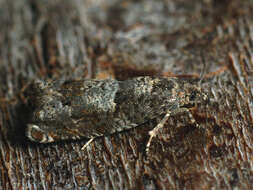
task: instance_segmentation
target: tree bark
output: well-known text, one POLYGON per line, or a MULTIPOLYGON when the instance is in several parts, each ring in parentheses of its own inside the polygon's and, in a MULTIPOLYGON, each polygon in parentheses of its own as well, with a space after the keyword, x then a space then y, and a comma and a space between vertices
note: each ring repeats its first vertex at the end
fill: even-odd
POLYGON ((160 1, 155 0, 145 1, 115 1, 47 0, 43 1, 23 0, 0 0, 0 84, 0 189, 148 189, 253 189, 253 184, 253 100, 253 36, 252 13, 253 3, 249 0, 230 0, 212 1, 182 0, 160 1), (85 140, 47 144, 38 144, 30 142, 25 136, 25 129, 28 118, 29 107, 27 103, 26 88, 35 79, 59 79, 63 80, 87 78, 115 78, 121 80, 137 76, 154 75, 200 78, 202 71, 204 77, 200 84, 211 101, 207 104, 201 104, 191 111, 199 127, 192 124, 187 114, 179 114, 170 117, 165 127, 161 129, 159 135, 153 139, 149 154, 144 153, 149 136, 147 132, 156 126, 157 121, 153 120, 134 129, 95 139, 83 152, 80 148, 85 144, 85 140))

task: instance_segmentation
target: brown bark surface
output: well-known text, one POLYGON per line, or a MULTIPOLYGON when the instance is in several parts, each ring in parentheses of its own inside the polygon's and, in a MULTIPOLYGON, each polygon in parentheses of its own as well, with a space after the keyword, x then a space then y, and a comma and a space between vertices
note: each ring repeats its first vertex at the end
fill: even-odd
POLYGON ((65 189, 237 189, 253 189, 253 27, 253 2, 249 0, 145 0, 141 1, 97 0, 90 1, 80 0, 46 0, 42 1, 24 0, 0 0, 0 169, 0 189, 65 189), (191 111, 200 127, 193 126, 187 114, 180 114, 171 117, 159 134, 152 142, 149 155, 145 155, 145 148, 148 138, 148 131, 155 127, 158 122, 152 121, 134 129, 102 138, 97 138, 85 151, 80 150, 86 141, 64 142, 52 144, 38 144, 30 142, 25 136, 25 127, 28 119, 26 89, 30 82, 37 78, 44 79, 49 78, 56 79, 109 78, 124 79, 144 75, 182 76, 199 77, 204 67, 204 77, 201 86, 211 99, 208 105, 202 105, 191 111))

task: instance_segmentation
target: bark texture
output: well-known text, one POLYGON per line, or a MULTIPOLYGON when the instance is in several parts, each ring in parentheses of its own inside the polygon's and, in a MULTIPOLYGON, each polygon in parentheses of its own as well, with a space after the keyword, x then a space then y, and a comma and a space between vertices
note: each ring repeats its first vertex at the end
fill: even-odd
POLYGON ((90 1, 80 0, 46 0, 42 1, 24 0, 0 0, 0 170, 0 189, 6 190, 13 189, 117 189, 253 189, 253 34, 253 2, 249 0, 145 0, 141 1, 99 0, 90 1), (35 79, 59 79, 108 78, 125 79, 133 77, 150 75, 199 77, 204 69, 204 78, 200 85, 211 99, 208 105, 201 105, 191 112, 200 127, 193 126, 187 114, 180 114, 170 117, 165 127, 160 130, 160 135, 153 139, 149 155, 144 154, 149 132, 158 122, 154 120, 134 129, 105 137, 97 138, 85 151, 80 150, 86 141, 64 142, 52 144, 36 144, 27 140, 24 132, 29 110, 27 104, 26 87, 35 79))

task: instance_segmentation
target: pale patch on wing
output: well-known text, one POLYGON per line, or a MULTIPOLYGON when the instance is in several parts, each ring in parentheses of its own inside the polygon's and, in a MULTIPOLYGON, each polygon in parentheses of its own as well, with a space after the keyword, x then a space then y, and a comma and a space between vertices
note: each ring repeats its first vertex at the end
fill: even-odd
POLYGON ((51 136, 40 128, 38 125, 32 124, 27 124, 27 127, 26 134, 29 139, 36 142, 43 143, 49 143, 54 142, 54 140, 52 136, 51 136))

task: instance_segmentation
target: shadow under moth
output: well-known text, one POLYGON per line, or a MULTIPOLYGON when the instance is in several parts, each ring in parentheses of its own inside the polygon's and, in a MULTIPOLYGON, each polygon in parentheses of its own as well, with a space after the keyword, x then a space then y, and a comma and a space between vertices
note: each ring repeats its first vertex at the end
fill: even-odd
POLYGON ((70 139, 76 139, 87 138, 91 139, 85 146, 89 144, 96 137, 108 135, 136 127, 152 119, 160 117, 161 120, 155 128, 149 132, 150 137, 147 143, 146 151, 148 151, 151 143, 152 138, 156 136, 158 129, 162 127, 170 116, 178 113, 188 111, 194 123, 194 120, 188 109, 207 100, 207 95, 203 93, 196 81, 187 78, 145 77, 138 77, 129 80, 121 81, 111 79, 103 80, 89 79, 63 82, 57 81, 42 81, 38 80, 32 83, 29 100, 33 109, 30 121, 27 125, 26 135, 30 140, 41 143, 48 143, 70 139))

